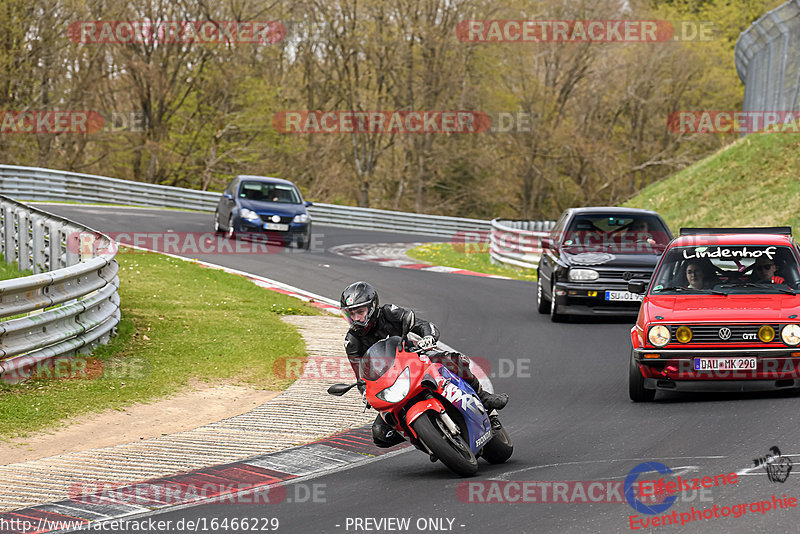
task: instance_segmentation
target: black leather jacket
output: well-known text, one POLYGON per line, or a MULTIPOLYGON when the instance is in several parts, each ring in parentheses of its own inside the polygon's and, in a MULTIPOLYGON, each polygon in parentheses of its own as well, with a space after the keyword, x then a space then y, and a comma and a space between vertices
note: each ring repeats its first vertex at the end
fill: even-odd
POLYGON ((438 342, 439 332, 435 325, 425 320, 416 317, 413 311, 391 304, 386 304, 379 308, 375 325, 367 334, 358 334, 352 326, 345 337, 345 350, 356 377, 360 380, 359 367, 360 360, 370 347, 375 343, 390 336, 406 336, 410 331, 422 337, 433 336, 438 342))

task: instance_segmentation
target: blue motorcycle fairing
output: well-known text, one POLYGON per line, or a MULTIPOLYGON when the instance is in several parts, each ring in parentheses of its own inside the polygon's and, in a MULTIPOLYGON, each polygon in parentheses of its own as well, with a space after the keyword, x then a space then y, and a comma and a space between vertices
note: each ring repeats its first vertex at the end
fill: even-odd
POLYGON ((469 438, 469 446, 473 453, 477 454, 492 437, 491 423, 485 409, 473 388, 461 378, 451 372, 441 364, 438 372, 446 379, 442 387, 442 396, 461 412, 466 422, 469 438))

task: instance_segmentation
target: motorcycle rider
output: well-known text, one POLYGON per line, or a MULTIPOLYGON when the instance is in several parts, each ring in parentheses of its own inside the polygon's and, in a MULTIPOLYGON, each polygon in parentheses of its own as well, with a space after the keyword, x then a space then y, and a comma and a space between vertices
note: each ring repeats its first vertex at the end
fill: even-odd
MULTIPOLYGON (((359 366, 360 360, 373 344, 390 336, 398 336, 405 337, 410 331, 422 337, 417 343, 420 348, 429 349, 434 348, 439 337, 439 332, 435 325, 416 316, 413 311, 391 304, 379 305, 378 295, 374 288, 366 282, 361 281, 348 285, 341 294, 340 307, 351 325, 345 339, 345 349, 350 363, 359 382, 358 387, 363 396, 366 388, 360 377, 359 366)), ((483 390, 479 381, 472 373, 469 367, 470 359, 461 353, 445 351, 430 351, 425 353, 431 361, 443 364, 447 369, 463 379, 475 390, 487 411, 502 409, 508 403, 508 395, 491 393, 483 390)), ((405 440, 378 414, 372 427, 373 439, 378 447, 390 447, 405 440)), ((499 419, 494 415, 489 417, 494 425, 500 425, 499 419)))

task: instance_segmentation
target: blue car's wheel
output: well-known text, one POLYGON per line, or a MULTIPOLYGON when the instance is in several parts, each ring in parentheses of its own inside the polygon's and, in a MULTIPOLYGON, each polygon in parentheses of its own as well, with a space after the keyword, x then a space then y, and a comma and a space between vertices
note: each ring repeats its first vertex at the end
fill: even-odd
POLYGON ((228 221, 228 225, 226 229, 225 236, 228 239, 236 239, 236 234, 234 228, 233 215, 230 215, 228 221))

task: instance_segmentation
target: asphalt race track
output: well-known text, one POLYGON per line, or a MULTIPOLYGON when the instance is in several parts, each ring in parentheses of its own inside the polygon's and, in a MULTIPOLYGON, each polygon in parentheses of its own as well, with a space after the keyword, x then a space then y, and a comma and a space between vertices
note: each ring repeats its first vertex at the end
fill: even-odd
MULTIPOLYGON (((760 511, 750 503, 799 496, 800 467, 783 482, 770 482, 764 470, 752 466, 776 444, 785 456, 797 454, 800 431, 797 396, 783 394, 667 395, 660 393, 655 403, 633 404, 627 396, 630 320, 574 320, 558 325, 536 312, 534 283, 389 268, 328 253, 328 248, 345 243, 437 241, 440 237, 381 233, 315 226, 318 240, 310 252, 200 255, 199 259, 269 277, 337 300, 343 286, 360 278, 374 283, 383 301, 408 306, 440 327, 443 341, 469 354, 489 360, 495 390, 509 393, 511 401, 501 416, 515 443, 514 457, 501 467, 481 463, 477 478, 458 479, 414 449, 356 467, 287 486, 289 499, 273 504, 203 505, 155 514, 152 519, 177 521, 204 518, 209 532, 211 518, 278 518, 278 533, 402 532, 631 532, 631 516, 642 521, 668 514, 688 521, 680 531, 723 532, 796 532, 797 508, 760 511), (741 472, 733 485, 679 494, 671 508, 655 516, 637 512, 626 502, 605 502, 597 489, 588 496, 575 491, 599 480, 604 489, 622 481, 635 466, 648 461, 663 463, 685 479, 741 472), (701 518, 703 510, 716 508, 717 514, 742 503, 749 506, 741 516, 701 518), (587 481, 559 494, 565 485, 533 485, 535 481, 587 481), (388 518, 408 519, 405 529, 388 518), (545 487, 551 502, 540 502, 545 487), (312 485, 318 498, 306 498, 312 485), (475 500, 488 499, 493 502, 465 502, 470 496, 475 500)), ((42 207, 106 232, 203 232, 211 230, 212 215, 186 212, 59 205, 42 207)), ((657 526, 646 531, 674 531, 675 526, 657 526)))

